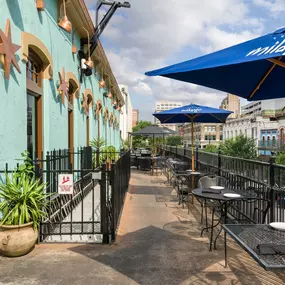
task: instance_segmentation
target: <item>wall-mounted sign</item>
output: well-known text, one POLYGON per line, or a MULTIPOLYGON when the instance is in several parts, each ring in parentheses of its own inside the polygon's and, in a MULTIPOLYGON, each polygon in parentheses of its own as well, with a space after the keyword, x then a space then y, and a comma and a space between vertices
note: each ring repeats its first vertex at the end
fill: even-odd
POLYGON ((66 195, 64 194, 69 194, 69 195, 73 194, 73 174, 59 174, 58 177, 58 193, 61 194, 66 195))

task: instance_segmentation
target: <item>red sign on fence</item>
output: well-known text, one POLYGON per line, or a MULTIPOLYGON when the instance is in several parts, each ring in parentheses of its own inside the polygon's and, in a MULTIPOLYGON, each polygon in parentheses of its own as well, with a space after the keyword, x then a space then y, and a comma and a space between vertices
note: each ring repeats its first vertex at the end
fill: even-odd
POLYGON ((59 174, 58 177, 58 193, 61 194, 73 194, 73 174, 59 174))

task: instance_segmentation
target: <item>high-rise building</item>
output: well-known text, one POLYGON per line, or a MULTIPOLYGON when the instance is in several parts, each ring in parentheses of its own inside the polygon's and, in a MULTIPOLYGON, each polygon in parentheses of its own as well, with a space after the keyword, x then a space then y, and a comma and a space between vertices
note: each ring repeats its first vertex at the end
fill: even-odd
POLYGON ((132 112, 132 127, 136 126, 138 124, 139 118, 139 110, 137 109, 133 109, 132 112))
POLYGON ((231 94, 227 94, 227 97, 224 98, 221 103, 220 108, 221 109, 228 110, 234 112, 228 117, 231 118, 237 118, 239 117, 241 112, 240 109, 240 101, 239 97, 231 94))
MULTIPOLYGON (((156 104, 155 109, 155 113, 157 113, 168 110, 175 108, 182 107, 182 102, 172 101, 168 101, 164 100, 166 101, 157 101, 156 104)), ((175 124, 163 124, 163 127, 166 127, 175 131, 177 130, 177 125, 175 124)), ((158 126, 162 126, 160 122, 157 118, 155 118, 154 123, 158 125, 158 126)))
POLYGON ((121 137, 124 141, 125 140, 128 138, 128 133, 131 132, 132 132, 132 105, 130 95, 128 91, 128 86, 124 85, 119 85, 120 90, 125 103, 121 108, 120 117, 120 125, 121 137))

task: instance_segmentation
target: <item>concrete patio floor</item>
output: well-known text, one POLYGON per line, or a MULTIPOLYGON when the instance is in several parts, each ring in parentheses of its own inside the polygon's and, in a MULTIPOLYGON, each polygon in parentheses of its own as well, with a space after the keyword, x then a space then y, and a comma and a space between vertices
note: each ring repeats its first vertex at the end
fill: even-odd
POLYGON ((100 284, 133 285, 137 284, 172 285, 178 284, 185 285, 208 284, 255 285, 266 284, 270 285, 285 284, 285 273, 265 271, 231 240, 229 244, 229 267, 225 270, 224 263, 223 241, 220 237, 217 250, 209 252, 208 247, 209 240, 207 236, 200 238, 199 204, 191 205, 190 214, 178 204, 176 194, 171 187, 160 185, 160 181, 166 181, 164 176, 153 177, 148 174, 133 170, 129 192, 127 196, 116 243, 111 245, 57 244, 44 244, 36 246, 35 250, 26 256, 12 259, 0 257, 0 284, 39 284, 43 285, 72 284, 100 284))

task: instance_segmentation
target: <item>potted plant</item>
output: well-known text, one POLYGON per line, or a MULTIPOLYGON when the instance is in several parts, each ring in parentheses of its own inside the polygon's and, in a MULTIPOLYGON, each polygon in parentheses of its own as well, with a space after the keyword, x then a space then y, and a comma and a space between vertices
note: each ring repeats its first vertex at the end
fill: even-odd
POLYGON ((118 153, 115 147, 110 145, 111 146, 108 146, 104 147, 102 151, 103 153, 103 160, 105 160, 107 165, 107 169, 110 169, 111 164, 114 159, 115 162, 118 158, 118 153))
POLYGON ((25 162, 19 168, 14 170, 11 176, 5 173, 5 182, 0 184, 0 212, 2 217, 0 220, 0 251, 3 255, 13 257, 24 255, 32 250, 36 242, 38 235, 38 227, 41 220, 46 214, 47 195, 44 193, 45 184, 40 182, 40 180, 35 178, 32 162, 24 152, 25 162))

